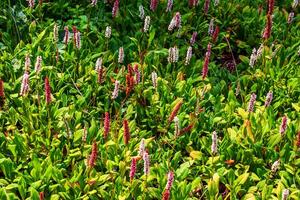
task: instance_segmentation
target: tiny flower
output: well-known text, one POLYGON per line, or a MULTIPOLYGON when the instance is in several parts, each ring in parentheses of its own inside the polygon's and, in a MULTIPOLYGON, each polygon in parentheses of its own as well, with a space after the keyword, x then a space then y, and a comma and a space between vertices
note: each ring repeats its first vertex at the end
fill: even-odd
POLYGON ((205 0, 204 6, 203 10, 204 9, 205 16, 208 12, 209 8, 210 0, 205 0))
POLYGON ((294 0, 292 6, 294 9, 298 6, 299 2, 299 0, 294 0))
POLYGON ((165 190, 166 189, 167 190, 171 190, 172 185, 174 180, 174 174, 171 170, 168 174, 167 182, 165 190))
POLYGON ((96 62, 95 69, 96 72, 97 70, 97 73, 102 66, 102 58, 98 58, 96 62))
POLYGON ((91 0, 91 4, 92 6, 96 6, 97 4, 97 0, 91 0))
POLYGON ((196 40, 197 34, 197 32, 193 32, 192 36, 190 40, 190 44, 193 46, 196 40))
POLYGON ((214 32, 214 20, 213 17, 210 21, 208 30, 208 34, 212 36, 214 32))
POLYGON ((137 85, 140 81, 141 74, 138 68, 138 65, 136 65, 134 66, 135 78, 135 82, 137 85))
POLYGON ((177 137, 180 133, 180 130, 179 119, 176 115, 174 118, 175 130, 175 134, 177 137))
POLYGON ((190 60, 192 56, 192 47, 191 46, 189 47, 188 48, 185 61, 185 65, 188 65, 190 62, 190 60))
POLYGON ((290 12, 292 13, 289 13, 288 20, 288 22, 286 23, 291 24, 294 18, 294 12, 290 12))
POLYGON ((53 29, 53 33, 54 41, 57 42, 58 40, 58 26, 55 22, 53 29))
POLYGON ((23 96, 24 96, 28 93, 29 89, 29 76, 27 71, 26 70, 23 76, 21 87, 20 95, 23 96))
POLYGON ((139 16, 141 19, 145 19, 144 18, 145 13, 143 5, 140 5, 139 8, 139 16))
POLYGON ((136 171, 136 164, 137 164, 136 160, 137 162, 136 158, 132 158, 130 170, 130 182, 131 180, 131 183, 134 178, 136 171))
POLYGON ((214 6, 218 6, 219 4, 219 0, 215 0, 214 2, 214 6))
POLYGON ((139 156, 141 156, 141 158, 144 154, 145 150, 145 140, 143 137, 140 143, 139 150, 139 156))
POLYGON ((156 72, 152 72, 151 74, 153 87, 156 88, 157 88, 157 73, 156 72))
POLYGON ((178 61, 179 55, 179 51, 177 47, 175 45, 173 48, 172 46, 169 50, 168 62, 171 63, 176 63, 178 61))
POLYGON ((113 18, 116 17, 117 13, 119 9, 119 0, 115 0, 112 11, 112 14, 113 18))
POLYGON ((105 36, 106 38, 110 38, 111 36, 111 26, 107 26, 105 30, 105 36))
POLYGON ((123 120, 124 135, 124 143, 127 145, 130 139, 130 134, 129 129, 128 122, 125 118, 125 120, 123 120))
POLYGON ((285 132, 287 128, 287 118, 288 117, 284 116, 283 115, 281 124, 280 129, 280 133, 282 136, 285 132))
POLYGON ((271 167, 271 171, 274 173, 278 170, 280 165, 280 161, 278 160, 276 161, 275 161, 271 167))
POLYGON ((173 0, 168 0, 167 5, 166 12, 170 12, 172 8, 173 4, 173 0))
POLYGON ((119 50, 118 62, 121 63, 123 63, 124 59, 124 51, 123 47, 120 47, 119 50))
POLYGON ((28 6, 31 8, 34 8, 35 2, 34 0, 25 0, 28 2, 28 6))
POLYGON ((287 200, 289 195, 289 190, 288 189, 284 189, 282 193, 282 200, 287 200))
POLYGON ((146 176, 149 175, 150 169, 150 163, 149 156, 147 151, 145 151, 143 155, 144 167, 144 173, 146 176))
POLYGON ((209 43, 207 47, 207 50, 203 66, 202 73, 202 79, 204 80, 206 77, 208 73, 208 69, 209 61, 211 53, 211 44, 209 43))
POLYGON ((42 56, 38 56, 36 60, 35 67, 36 74, 37 73, 39 73, 41 69, 42 56))
POLYGON ((112 99, 116 99, 118 97, 119 87, 119 81, 117 80, 115 81, 114 90, 112 94, 112 99))
POLYGON ((30 68, 31 62, 29 54, 27 54, 25 58, 25 71, 28 72, 30 71, 30 68))
POLYGON ((45 93, 46 103, 49 104, 51 103, 51 87, 50 86, 48 77, 46 77, 45 80, 45 93))
POLYGON ((110 117, 108 112, 105 112, 104 127, 104 138, 106 139, 109 133, 110 129, 110 117))
POLYGON ((194 7, 198 5, 199 1, 197 0, 189 0, 189 5, 190 7, 194 7))
POLYGON ((82 141, 85 142, 86 142, 87 136, 87 129, 85 126, 83 130, 82 141))
POLYGON ((269 91, 267 94, 264 106, 267 107, 269 106, 272 101, 273 97, 273 95, 272 91, 269 91))
POLYGON ((248 112, 253 112, 254 108, 254 106, 256 99, 256 94, 254 93, 252 93, 250 99, 248 106, 248 112))
POLYGON ((88 161, 88 165, 91 169, 92 168, 95 166, 98 152, 97 148, 97 144, 94 140, 92 147, 92 151, 89 157, 88 161))
POLYGON ((67 26, 65 26, 64 29, 65 33, 63 42, 67 45, 69 41, 69 30, 67 26))
POLYGON ((168 27, 168 30, 171 31, 175 28, 180 28, 181 26, 181 16, 179 12, 178 11, 172 19, 168 27))
POLYGON ((220 28, 219 30, 219 26, 216 26, 216 27, 213 33, 212 37, 212 41, 215 43, 217 40, 219 34, 220 28))
POLYGON ((174 107, 172 111, 168 120, 169 123, 174 119, 177 114, 183 103, 183 102, 181 99, 174 107))
POLYGON ((215 130, 212 135, 212 141, 211 150, 213 155, 217 154, 217 134, 215 130))
POLYGON ((252 53, 250 57, 249 65, 252 67, 255 65, 257 58, 257 52, 255 47, 252 51, 252 53))
POLYGON ((144 26, 143 31, 146 32, 149 30, 150 22, 150 16, 146 16, 144 23, 144 26))
POLYGON ((262 54, 264 47, 262 43, 257 51, 257 61, 262 55, 262 54))
POLYGON ((157 8, 157 6, 159 2, 159 0, 151 0, 150 6, 150 10, 153 11, 155 11, 157 8))

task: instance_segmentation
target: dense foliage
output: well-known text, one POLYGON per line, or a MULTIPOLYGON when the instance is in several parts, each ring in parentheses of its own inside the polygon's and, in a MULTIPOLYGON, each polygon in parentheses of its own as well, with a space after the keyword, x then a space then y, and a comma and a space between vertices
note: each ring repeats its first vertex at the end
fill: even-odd
POLYGON ((56 0, 48 1, 2 0, 0 6, 0 199, 165 199, 300 199, 300 67, 300 18, 298 1, 250 0, 185 0, 181 1, 163 0, 132 1, 128 0, 56 0))

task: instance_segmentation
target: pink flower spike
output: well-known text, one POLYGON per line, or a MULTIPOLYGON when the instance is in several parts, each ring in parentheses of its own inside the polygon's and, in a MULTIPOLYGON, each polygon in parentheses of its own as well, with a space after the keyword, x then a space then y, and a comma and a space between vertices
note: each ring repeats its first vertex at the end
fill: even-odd
POLYGON ((52 100, 51 99, 51 90, 48 77, 46 77, 45 80, 45 89, 46 103, 49 104, 50 104, 52 100))
POLYGON ((280 129, 280 133, 282 136, 285 132, 287 128, 287 118, 288 117, 284 116, 283 115, 281 124, 280 129))
POLYGON ((137 164, 136 160, 137 162, 136 158, 132 158, 130 170, 130 181, 131 183, 134 178, 136 171, 136 164, 137 164))
POLYGON ((168 174, 168 177, 166 186, 166 190, 171 190, 172 185, 174 180, 174 174, 171 170, 168 174))

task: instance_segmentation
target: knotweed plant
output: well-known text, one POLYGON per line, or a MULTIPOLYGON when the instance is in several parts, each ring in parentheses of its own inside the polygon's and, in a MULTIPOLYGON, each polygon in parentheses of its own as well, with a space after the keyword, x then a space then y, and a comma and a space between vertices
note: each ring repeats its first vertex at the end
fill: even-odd
POLYGON ((193 32, 192 36, 190 40, 190 45, 193 46, 195 44, 197 36, 197 32, 193 32))
POLYGON ((113 5, 112 12, 112 17, 115 18, 118 12, 119 8, 119 0, 115 0, 113 5))
POLYGON ((178 61, 179 55, 179 51, 177 47, 175 45, 173 48, 172 46, 169 50, 168 62, 171 63, 177 63, 178 61))
POLYGON ((168 30, 171 31, 175 28, 181 28, 181 16, 179 12, 178 11, 172 19, 168 27, 168 30))
POLYGON ((151 0, 150 6, 150 10, 153 11, 155 11, 156 10, 159 3, 159 0, 151 0))
POLYGON ((179 118, 176 116, 175 115, 173 122, 174 120, 175 132, 175 136, 179 136, 180 132, 179 118))
POLYGON ((143 137, 140 143, 139 150, 139 156, 143 157, 145 150, 145 140, 143 137))
POLYGON ((144 19, 145 13, 143 5, 140 5, 139 8, 139 17, 142 19, 144 19))
POLYGON ((116 99, 118 97, 119 89, 119 81, 117 80, 115 81, 114 90, 112 94, 112 99, 116 99))
POLYGON ((146 16, 144 23, 143 32, 148 32, 150 25, 150 16, 146 16))
POLYGON ((252 93, 249 101, 248 108, 248 112, 250 113, 254 111, 254 105, 256 101, 256 94, 254 93, 252 93))
POLYGON ((122 47, 119 48, 118 61, 119 63, 123 63, 124 61, 124 48, 122 47))
POLYGON ((108 112, 105 112, 104 125, 104 139, 106 139, 107 138, 110 131, 110 117, 108 112))
POLYGON ((192 48, 193 47, 189 46, 187 52, 185 61, 185 65, 189 65, 192 55, 192 48))
POLYGON ((211 151, 213 155, 216 155, 218 151, 217 148, 217 134, 215 130, 212 134, 212 140, 211 151))
POLYGON ((42 63, 42 56, 38 56, 36 59, 35 68, 36 73, 38 74, 40 72, 42 63))
POLYGON ((211 52, 211 44, 209 43, 207 47, 207 51, 205 55, 205 58, 202 70, 202 78, 203 80, 207 77, 208 73, 208 69, 209 63, 211 52))
POLYGON ((154 88, 157 88, 157 73, 156 72, 152 72, 151 75, 152 80, 152 84, 154 88))
POLYGON ((174 119, 181 107, 183 103, 183 101, 181 100, 179 101, 178 102, 174 107, 169 117, 168 121, 169 123, 174 120, 174 119))
POLYGON ((27 95, 27 94, 29 90, 29 75, 27 71, 25 71, 24 76, 23 74, 21 86, 20 95, 23 96, 27 95))
POLYGON ((265 104, 264 105, 265 107, 269 107, 272 101, 273 97, 273 92, 271 91, 269 91, 266 96, 265 104))
POLYGON ((274 162, 271 167, 271 171, 274 173, 279 169, 280 165, 280 160, 278 160, 274 162))
POLYGON ((68 44, 70 36, 68 35, 70 35, 69 30, 67 26, 65 26, 64 29, 65 33, 63 41, 66 45, 68 44))
POLYGON ((111 36, 111 26, 107 26, 105 30, 105 36, 108 40, 111 36))
POLYGON ((279 131, 282 136, 285 132, 287 128, 287 118, 288 117, 284 116, 282 118, 280 129, 279 131))
POLYGON ((149 175, 150 171, 150 160, 149 155, 147 151, 145 151, 143 155, 144 167, 144 173, 147 177, 149 175))
POLYGON ((129 177, 130 175, 130 182, 132 182, 134 178, 136 171, 137 160, 134 156, 131 161, 130 173, 129 177))
POLYGON ((288 189, 284 189, 282 192, 282 200, 287 200, 289 195, 289 190, 288 189))
POLYGON ((173 4, 173 0, 168 0, 167 5, 166 12, 170 12, 172 10, 173 4))

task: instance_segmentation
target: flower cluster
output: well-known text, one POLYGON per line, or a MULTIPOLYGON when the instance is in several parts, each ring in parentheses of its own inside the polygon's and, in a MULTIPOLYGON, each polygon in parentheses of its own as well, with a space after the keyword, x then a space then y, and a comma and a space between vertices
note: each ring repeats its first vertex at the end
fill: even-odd
POLYGON ((175 28, 180 28, 181 26, 181 16, 179 12, 176 12, 175 16, 173 17, 168 27, 168 30, 171 31, 175 28))
POLYGON ((174 63, 178 62, 179 55, 179 51, 177 47, 175 46, 170 48, 169 47, 169 51, 168 62, 170 63, 174 63))

